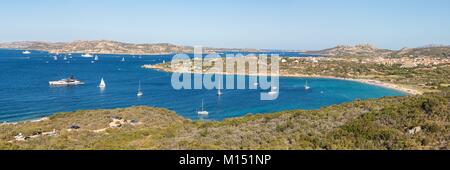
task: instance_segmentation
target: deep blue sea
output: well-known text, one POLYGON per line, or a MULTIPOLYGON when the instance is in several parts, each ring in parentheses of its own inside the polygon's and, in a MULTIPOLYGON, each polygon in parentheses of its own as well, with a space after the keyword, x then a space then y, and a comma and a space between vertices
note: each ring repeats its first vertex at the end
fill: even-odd
POLYGON ((55 113, 89 109, 100 109, 119 108, 140 105, 162 107, 175 111, 181 116, 191 119, 221 120, 225 118, 236 117, 251 113, 267 113, 285 110, 300 109, 318 109, 322 107, 352 101, 358 99, 378 98, 386 96, 401 96, 406 94, 398 91, 351 81, 328 79, 280 78, 280 91, 278 99, 273 101, 260 101, 260 90, 223 90, 224 96, 217 97, 216 90, 174 90, 171 85, 171 74, 148 69, 142 69, 141 66, 145 64, 154 64, 170 60, 172 55, 151 55, 147 56, 117 55, 98 55, 100 60, 92 65, 91 58, 83 58, 78 54, 74 54, 65 62, 60 54, 59 60, 54 61, 51 54, 45 52, 35 51, 28 55, 24 55, 20 50, 0 50, 0 122, 29 120, 51 115, 55 113), (70 87, 50 87, 47 81, 64 79, 70 75, 72 75, 87 84, 70 87), (202 99, 204 99, 204 108, 211 113, 207 116, 199 117, 197 113, 201 106, 202 99), (97 87, 102 76, 106 82, 107 86, 105 90, 101 90, 97 87), (135 95, 140 80, 144 94, 141 98, 135 95), (308 91, 303 90, 306 79, 311 87, 308 91), (127 60, 121 63, 122 56, 127 60))

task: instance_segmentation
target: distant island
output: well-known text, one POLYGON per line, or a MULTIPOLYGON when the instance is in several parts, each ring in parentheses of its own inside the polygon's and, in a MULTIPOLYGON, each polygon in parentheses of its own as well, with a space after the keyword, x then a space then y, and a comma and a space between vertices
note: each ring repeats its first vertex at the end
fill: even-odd
MULTIPOLYGON (((167 43, 143 44, 136 44, 120 42, 116 41, 104 40, 97 40, 95 41, 85 41, 63 42, 52 42, 30 41, 25 41, 6 43, 0 43, 0 48, 20 49, 25 50, 36 50, 47 51, 50 53, 82 53, 105 54, 142 54, 140 55, 149 54, 160 54, 183 53, 194 53, 194 46, 184 46, 167 43)), ((204 53, 227 52, 231 51, 242 52, 266 52, 270 50, 242 48, 219 48, 203 47, 204 53)))
MULTIPOLYGON (((106 40, 96 40, 92 41, 57 42, 29 41, 20 41, 16 42, 0 43, 0 48, 27 50, 37 50, 46 51, 50 53, 82 53, 105 54, 162 54, 185 53, 193 53, 194 47, 192 46, 177 45, 168 43, 156 43, 152 44, 148 43, 142 44, 137 44, 106 40)), ((361 44, 353 46, 345 45, 339 45, 335 47, 321 50, 277 50, 248 48, 223 48, 203 47, 203 53, 207 54, 212 53, 235 52, 253 52, 257 53, 262 52, 297 52, 303 54, 312 54, 331 57, 347 57, 351 56, 358 57, 408 57, 412 58, 423 57, 429 57, 450 58, 450 46, 442 45, 431 45, 415 48, 405 48, 398 50, 380 49, 368 44, 361 44)))

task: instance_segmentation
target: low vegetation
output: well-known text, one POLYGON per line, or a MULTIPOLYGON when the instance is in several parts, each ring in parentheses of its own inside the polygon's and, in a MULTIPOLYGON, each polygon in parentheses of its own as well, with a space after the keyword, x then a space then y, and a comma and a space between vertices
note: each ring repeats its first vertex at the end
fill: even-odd
POLYGON ((57 114, 44 121, 0 125, 0 149, 149 149, 293 149, 316 149, 320 150, 343 149, 450 149, 450 96, 448 92, 426 94, 417 96, 393 97, 363 101, 356 101, 349 103, 327 107, 317 110, 310 111, 298 110, 267 114, 248 115, 244 117, 228 119, 221 122, 192 121, 177 116, 174 112, 164 109, 145 107, 134 107, 122 109, 81 111, 57 114), (56 134, 49 136, 40 136, 20 141, 15 140, 15 136, 21 133, 25 136, 30 136, 54 130, 56 134), (118 117, 125 120, 135 120, 136 124, 125 124, 119 127, 110 127, 111 120, 118 117), (75 125, 80 129, 71 129, 75 125))

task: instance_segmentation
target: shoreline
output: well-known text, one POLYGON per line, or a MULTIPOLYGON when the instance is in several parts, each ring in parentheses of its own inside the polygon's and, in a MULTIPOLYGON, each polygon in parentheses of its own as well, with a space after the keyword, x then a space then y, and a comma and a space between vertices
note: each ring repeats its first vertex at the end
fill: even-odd
MULTIPOLYGON (((331 76, 312 75, 294 74, 287 74, 279 73, 274 75, 257 73, 255 74, 238 73, 218 72, 205 72, 207 73, 201 72, 187 71, 185 72, 177 72, 180 73, 203 74, 208 74, 231 75, 254 76, 276 76, 281 77, 304 78, 315 78, 334 79, 339 80, 352 81, 376 86, 390 89, 395 90, 406 93, 408 95, 422 95, 423 93, 422 91, 415 89, 411 88, 403 87, 401 85, 390 83, 383 82, 378 80, 366 79, 361 79, 347 78, 331 76)), ((157 65, 143 65, 142 68, 147 69, 152 69, 165 72, 173 73, 176 72, 171 69, 164 68, 157 65)))

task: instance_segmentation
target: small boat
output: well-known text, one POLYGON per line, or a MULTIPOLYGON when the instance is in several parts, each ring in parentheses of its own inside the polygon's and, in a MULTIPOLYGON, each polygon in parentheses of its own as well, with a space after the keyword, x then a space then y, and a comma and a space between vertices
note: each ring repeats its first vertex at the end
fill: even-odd
POLYGON ((31 54, 31 52, 29 51, 23 51, 22 54, 31 54))
POLYGON ((305 90, 309 90, 311 88, 308 84, 308 83, 307 79, 306 82, 304 86, 305 90))
POLYGON ((80 56, 87 58, 92 58, 94 56, 90 55, 92 54, 86 53, 80 56))
POLYGON ((260 84, 256 82, 257 83, 253 83, 254 86, 258 86, 260 84))
POLYGON ((141 83, 139 80, 139 87, 137 91, 137 95, 138 97, 143 96, 143 92, 141 90, 141 83))
POLYGON ((64 60, 67 60, 68 59, 65 55, 64 58, 64 60))
POLYGON ((97 61, 99 60, 98 56, 96 54, 94 60, 97 61))
POLYGON ((55 61, 59 59, 58 58, 57 56, 53 56, 53 58, 55 61))
POLYGON ((125 62, 125 58, 123 57, 121 61, 124 62, 125 62))
POLYGON ((209 112, 204 110, 204 102, 202 98, 202 107, 201 111, 196 112, 200 115, 208 115, 209 113, 209 112))
POLYGON ((84 84, 84 83, 74 78, 74 76, 71 76, 68 78, 56 81, 49 81, 49 85, 54 86, 62 86, 79 85, 84 84))
POLYGON ((106 86, 106 84, 103 78, 102 77, 100 83, 98 87, 103 88, 107 87, 106 86))
POLYGON ((96 63, 94 62, 96 61, 91 61, 92 64, 96 63))

